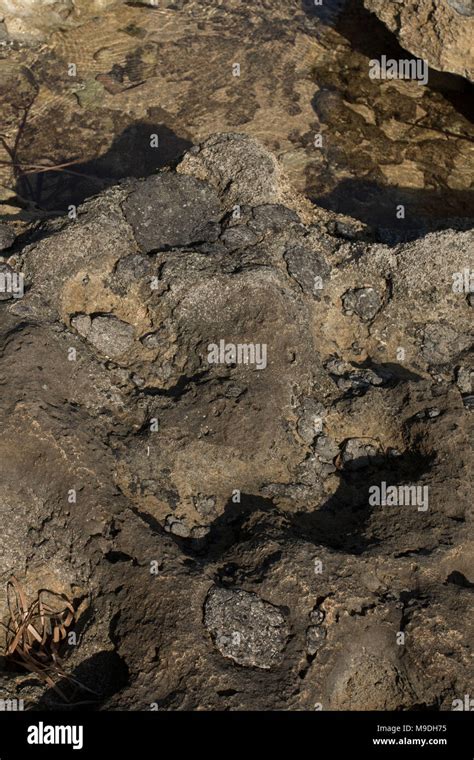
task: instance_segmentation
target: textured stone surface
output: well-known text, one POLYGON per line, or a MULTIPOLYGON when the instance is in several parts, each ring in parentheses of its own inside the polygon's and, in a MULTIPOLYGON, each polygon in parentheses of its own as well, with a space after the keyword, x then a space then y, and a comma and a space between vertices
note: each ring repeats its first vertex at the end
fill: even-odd
POLYGON ((232 590, 213 587, 207 596, 204 608, 204 623, 210 634, 215 645, 222 655, 231 659, 242 666, 268 669, 282 661, 282 653, 288 640, 289 632, 284 616, 279 609, 253 594, 238 589, 232 590))
POLYGON ((212 225, 218 221, 222 213, 218 197, 207 184, 192 177, 181 176, 174 174, 164 174, 146 179, 127 198, 123 206, 126 219, 131 224, 137 242, 144 254, 156 249, 163 249, 199 242, 212 234, 212 225))
POLYGON ((446 71, 464 76, 473 81, 474 77, 474 53, 472 41, 474 36, 474 9, 471 1, 455 0, 404 0, 404 2, 385 2, 385 0, 364 0, 365 6, 379 17, 398 38, 402 47, 418 57, 426 60, 431 67, 441 71, 446 71))
MULTIPOLYGON (((367 223, 380 229, 380 238, 391 242, 459 223, 458 218, 472 218, 472 146, 474 134, 467 107, 471 97, 467 81, 433 71, 427 88, 412 80, 372 80, 369 76, 369 60, 384 54, 391 58, 407 57, 393 33, 358 0, 317 5, 311 0, 257 0, 243 9, 241 0, 190 0, 174 2, 162 0, 155 10, 133 3, 114 5, 93 16, 85 11, 55 32, 48 32, 42 45, 7 43, 0 63, 2 131, 6 145, 0 143, 0 213, 25 219, 46 217, 49 212, 64 212, 126 176, 145 177, 178 160, 187 149, 218 132, 243 132, 260 140, 264 149, 277 156, 293 187, 321 206, 356 218, 334 220, 334 232, 340 239, 357 239, 367 223), (22 165, 41 168, 20 178, 10 157, 21 126, 18 160, 22 165), (40 170, 70 161, 76 164, 60 172, 40 170), (404 222, 395 216, 399 203, 407 208, 404 222), (240 77, 233 74, 233 63, 240 63, 240 77), (74 77, 67 74, 72 63, 77 67, 74 77)), ((249 178, 253 172, 251 155, 244 168, 249 178)), ((240 181, 232 176, 228 196, 240 181)), ((274 199, 275 185, 266 189, 274 199)))
MULTIPOLYGON (((126 202, 135 191, 154 193, 159 180, 127 180, 83 204, 75 220, 62 215, 26 230, 6 263, 26 278, 24 298, 2 302, 0 333, 1 510, 5 528, 0 535, 0 620, 6 620, 5 582, 14 572, 30 596, 43 587, 69 594, 82 613, 80 644, 65 651, 65 667, 96 694, 98 710, 192 709, 263 710, 340 709, 451 709, 453 700, 469 692, 472 676, 469 642, 472 638, 472 421, 472 311, 465 292, 455 292, 453 276, 470 267, 473 232, 455 229, 435 232, 393 247, 365 239, 340 237, 339 216, 309 208, 295 193, 284 207, 285 178, 264 149, 247 137, 226 135, 199 146, 172 175, 178 187, 196 174, 199 199, 217 194, 224 213, 216 218, 213 203, 202 207, 202 234, 173 245, 167 237, 145 255, 137 249, 143 216, 126 217, 126 202), (428 487, 428 510, 415 503, 369 503, 369 487, 382 485, 428 487), (210 361, 209 345, 266 346, 266 363, 210 361), (259 184, 229 186, 215 178, 236 176, 250 154, 259 184), (345 294, 378 293, 378 300, 357 298, 347 311, 345 294), (317 298, 310 287, 315 271, 322 279, 317 298), (230 203, 239 205, 241 214, 226 213, 230 203), (405 644, 396 644, 399 631, 406 632, 405 644)), ((0 671, 1 691, 52 710, 58 695, 30 675, 0 671)), ((193 203, 181 205, 179 230, 196 229, 193 203)), ((66 684, 72 703, 91 697, 66 684)), ((179 227, 170 210, 169 236, 179 227)))

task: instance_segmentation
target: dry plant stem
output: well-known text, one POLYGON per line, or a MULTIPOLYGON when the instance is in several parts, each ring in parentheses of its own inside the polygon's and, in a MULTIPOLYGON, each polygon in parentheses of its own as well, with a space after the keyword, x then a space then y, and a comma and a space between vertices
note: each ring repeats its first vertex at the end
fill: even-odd
POLYGON ((6 626, 7 636, 5 655, 11 662, 22 666, 39 677, 60 695, 63 700, 68 701, 64 694, 55 683, 53 676, 59 676, 82 686, 77 680, 64 671, 58 649, 62 641, 66 638, 68 630, 75 620, 74 606, 66 596, 43 589, 38 591, 36 599, 29 605, 23 587, 16 578, 12 577, 7 584, 7 600, 10 618, 6 626), (64 604, 64 608, 58 611, 52 608, 44 599, 45 594, 60 598, 64 604))

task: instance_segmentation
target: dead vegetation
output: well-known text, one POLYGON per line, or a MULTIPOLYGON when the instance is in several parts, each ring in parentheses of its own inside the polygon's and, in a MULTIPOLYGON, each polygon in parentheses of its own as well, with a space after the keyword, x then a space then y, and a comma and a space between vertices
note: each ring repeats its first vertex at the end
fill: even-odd
POLYGON ((74 607, 71 600, 65 595, 42 589, 38 591, 33 601, 29 602, 21 583, 13 576, 8 582, 6 591, 9 614, 8 624, 2 624, 6 631, 6 639, 4 655, 7 665, 23 668, 35 675, 67 701, 66 697, 56 684, 57 677, 75 681, 73 677, 66 673, 63 667, 60 652, 67 636, 76 619, 74 607))

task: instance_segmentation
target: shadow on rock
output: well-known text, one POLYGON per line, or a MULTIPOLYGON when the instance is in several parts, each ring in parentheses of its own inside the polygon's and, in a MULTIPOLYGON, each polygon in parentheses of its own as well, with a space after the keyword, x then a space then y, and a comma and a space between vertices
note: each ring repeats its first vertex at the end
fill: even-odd
POLYGON ((69 701, 63 701, 54 689, 48 689, 42 696, 35 706, 34 710, 63 710, 72 711, 76 709, 85 710, 94 710, 99 708, 101 703, 115 694, 128 684, 129 677, 128 668, 120 656, 115 651, 103 651, 95 654, 82 662, 72 673, 70 678, 63 678, 55 684, 69 701))
POLYGON ((377 230, 378 237, 382 242, 393 243, 413 240, 433 230, 456 228, 470 228, 472 224, 472 211, 474 200, 474 192, 467 190, 455 190, 441 187, 437 190, 424 190, 383 185, 377 182, 364 179, 344 179, 331 192, 313 199, 316 204, 331 211, 355 217, 377 230), (400 206, 404 207, 404 218, 397 218, 397 210, 400 206))
MULTIPOLYGON (((70 205, 78 206, 88 198, 115 184, 122 179, 130 177, 140 178, 149 176, 165 166, 173 164, 192 146, 191 142, 177 135, 165 125, 142 122, 138 122, 128 126, 120 135, 116 136, 108 150, 101 156, 86 162, 74 164, 57 171, 39 172, 21 176, 15 191, 25 200, 34 203, 43 210, 60 214, 66 213, 70 205)), ((65 163, 69 157, 64 157, 65 163)))
POLYGON ((200 541, 170 536, 186 555, 196 557, 199 566, 203 568, 223 558, 231 548, 244 543, 267 543, 271 537, 278 541, 284 534, 285 540, 298 539, 350 554, 358 555, 382 541, 384 537, 368 536, 366 530, 369 520, 374 510, 380 508, 369 506, 369 484, 377 485, 384 481, 387 486, 416 484, 422 475, 430 471, 434 458, 414 451, 392 457, 382 451, 368 460, 364 457, 352 460, 347 468, 341 471, 339 485, 335 493, 321 506, 309 512, 284 513, 277 508, 272 499, 249 494, 241 494, 241 503, 228 502, 223 513, 211 524, 209 533, 200 541))

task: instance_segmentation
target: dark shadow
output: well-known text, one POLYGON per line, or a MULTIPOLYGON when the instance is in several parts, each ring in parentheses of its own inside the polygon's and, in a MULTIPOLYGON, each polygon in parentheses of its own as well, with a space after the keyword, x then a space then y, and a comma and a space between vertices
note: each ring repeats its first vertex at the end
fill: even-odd
MULTIPOLYGON (((427 189, 404 187, 387 184, 382 172, 384 158, 379 158, 379 165, 370 159, 369 151, 360 148, 363 137, 369 143, 380 135, 377 125, 360 126, 350 110, 343 106, 344 99, 355 104, 365 103, 385 121, 389 115, 409 124, 416 119, 409 110, 410 103, 399 102, 393 95, 381 104, 378 82, 370 82, 368 68, 366 85, 360 69, 361 61, 350 62, 349 50, 333 68, 315 68, 315 81, 319 86, 312 104, 320 122, 325 125, 333 139, 325 152, 326 170, 308 176, 307 193, 315 203, 329 210, 355 217, 372 227, 381 241, 392 244, 417 238, 432 230, 472 226, 474 193, 466 190, 449 189, 443 167, 439 170, 427 144, 425 160, 421 160, 421 167, 425 173, 427 189), (341 181, 334 187, 331 167, 345 164, 352 169, 353 177, 341 181), (396 214, 398 205, 405 205, 405 219, 397 219, 396 214)), ((365 8, 362 0, 326 0, 319 6, 312 0, 302 0, 302 7, 308 18, 314 21, 315 37, 321 34, 322 25, 330 26, 349 43, 351 52, 362 54, 368 61, 384 55, 397 60, 415 57, 400 45, 395 35, 372 13, 365 8)), ((429 68, 426 89, 440 96, 436 101, 446 118, 439 123, 428 118, 423 125, 446 139, 473 140, 466 128, 459 135, 456 130, 450 132, 449 119, 450 106, 471 123, 474 118, 474 86, 461 76, 429 68), (442 101, 447 101, 445 114, 442 101)))
POLYGON ((344 11, 344 9, 347 4, 347 0, 322 0, 320 5, 315 4, 315 0, 302 0, 302 8, 309 17, 313 18, 327 26, 335 27, 337 24, 341 15, 344 11))
POLYGON ((128 668, 122 658, 115 651, 104 651, 93 655, 79 665, 71 674, 71 678, 64 678, 60 680, 56 684, 68 701, 62 700, 59 694, 52 688, 47 690, 32 709, 37 710, 53 710, 72 711, 76 710, 91 711, 98 709, 103 701, 109 698, 127 685, 129 680, 128 668))
POLYGON ((375 181, 363 179, 347 179, 341 182, 328 194, 311 198, 317 205, 337 213, 348 215, 359 219, 376 230, 377 236, 382 242, 391 243, 413 240, 431 231, 452 228, 471 228, 473 223, 474 192, 467 190, 455 190, 441 188, 437 190, 424 190, 384 185, 375 181), (397 218, 397 210, 398 206, 404 206, 405 218, 397 218))
POLYGON ((364 395, 374 387, 395 387, 398 383, 409 381, 418 382, 424 379, 419 375, 396 363, 389 362, 383 363, 379 363, 373 362, 370 358, 362 362, 350 362, 350 368, 345 372, 336 374, 331 371, 330 363, 326 362, 325 367, 329 375, 335 384, 341 387, 340 381, 350 383, 350 387, 344 390, 342 398, 347 399, 364 395), (376 385, 371 377, 369 378, 363 373, 368 370, 376 374, 380 381, 376 385))
MULTIPOLYGON (((228 502, 222 515, 214 520, 207 536, 199 541, 170 536, 185 555, 194 557, 195 571, 202 571, 209 565, 222 559, 232 547, 248 542, 257 545, 267 544, 271 538, 277 541, 284 535, 286 541, 296 538, 335 550, 358 555, 378 543, 377 538, 368 538, 365 531, 373 511, 381 508, 369 505, 368 484, 377 485, 384 481, 387 486, 416 484, 421 476, 430 470, 435 457, 412 452, 393 457, 381 452, 367 460, 353 460, 350 466, 340 472, 340 481, 337 490, 323 505, 308 512, 289 513, 280 511, 271 499, 249 494, 241 494, 241 503, 228 502)), ((230 563, 225 565, 219 572, 222 580, 229 582, 239 569, 230 563)), ((272 565, 277 553, 268 560, 272 565)))
MULTIPOLYGON (((361 53, 370 59, 379 58, 381 54, 385 54, 389 58, 402 59, 415 57, 400 45, 396 37, 377 16, 366 9, 363 4, 363 0, 348 0, 344 4, 343 10, 338 13, 334 25, 337 31, 348 40, 353 50, 361 53)), ((442 94, 456 109, 460 113, 472 122, 474 118, 474 85, 462 77, 448 72, 440 72, 429 67, 428 88, 442 94)), ((336 5, 338 0, 333 0, 336 5)))
MULTIPOLYGON (((165 125, 143 122, 138 122, 128 126, 121 134, 115 137, 110 147, 103 155, 89 161, 72 165, 63 170, 34 173, 22 176, 17 183, 16 191, 20 197, 46 211, 61 214, 67 213, 69 205, 78 206, 86 199, 128 177, 140 178, 149 176, 165 166, 172 165, 193 145, 190 141, 180 137, 165 125), (157 135, 157 147, 151 147, 151 135, 157 135)), ((67 162, 70 157, 64 156, 63 161, 67 162)))
POLYGON ((429 471, 434 460, 434 456, 428 456, 415 452, 408 452, 399 456, 391 457, 383 453, 373 457, 368 465, 363 461, 354 460, 351 464, 351 470, 341 470, 339 486, 336 491, 322 507, 307 513, 299 513, 292 518, 293 530, 302 538, 338 551, 359 555, 379 542, 377 538, 368 538, 365 530, 373 511, 381 508, 369 504, 369 485, 378 485, 383 481, 389 486, 416 484, 419 480, 420 476, 429 471))
POLYGON ((414 372, 399 364, 392 362, 377 363, 369 359, 362 362, 353 362, 354 367, 358 369, 370 369, 377 373, 379 376, 386 379, 386 384, 392 386, 402 381, 407 381, 418 382, 424 379, 422 376, 414 372))

